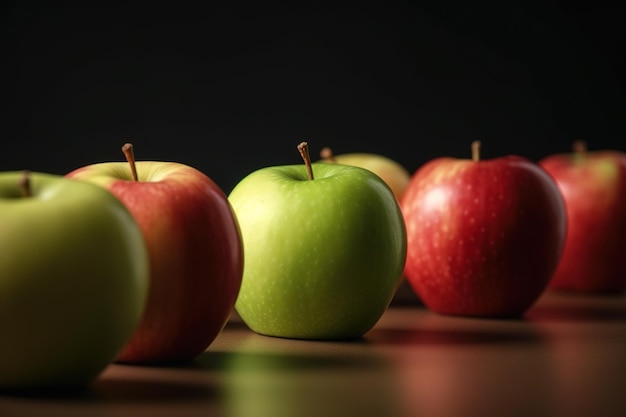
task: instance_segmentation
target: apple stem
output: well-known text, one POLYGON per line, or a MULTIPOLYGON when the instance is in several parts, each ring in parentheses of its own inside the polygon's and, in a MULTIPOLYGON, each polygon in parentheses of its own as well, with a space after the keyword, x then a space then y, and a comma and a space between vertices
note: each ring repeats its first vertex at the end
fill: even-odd
POLYGON ((330 147, 324 147, 320 152, 320 157, 324 160, 330 162, 336 162, 336 159, 332 150, 330 147))
POLYGON ((481 142, 478 140, 474 140, 471 145, 472 159, 474 162, 478 162, 480 159, 480 148, 481 142))
POLYGON ((301 156, 304 161, 306 167, 309 180, 313 180, 314 178, 309 150, 307 142, 301 142, 297 147, 298 151, 299 151, 301 156))
POLYGON ((581 140, 577 140, 573 142, 572 147, 575 154, 581 157, 585 156, 587 151, 587 145, 585 141, 581 140))
POLYGON ((30 178, 30 172, 27 170, 25 170, 20 180, 19 184, 22 192, 22 197, 27 198, 32 197, 32 190, 30 178))
POLYGON ((134 152, 133 145, 130 143, 125 143, 122 147, 122 151, 125 155, 126 159, 130 166, 133 181, 138 181, 138 177, 136 167, 136 161, 134 156, 134 152))

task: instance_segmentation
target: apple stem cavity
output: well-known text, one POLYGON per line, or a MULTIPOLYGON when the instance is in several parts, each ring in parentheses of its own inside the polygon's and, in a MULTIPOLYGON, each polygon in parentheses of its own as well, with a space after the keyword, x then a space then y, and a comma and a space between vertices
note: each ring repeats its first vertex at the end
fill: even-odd
POLYGON ((305 164, 307 171, 309 181, 314 179, 314 177, 312 168, 312 164, 309 151, 308 144, 307 142, 301 142, 297 147, 298 150, 305 164))
POLYGON ((324 160, 330 162, 336 163, 336 159, 332 150, 330 147, 324 147, 320 152, 320 157, 324 160))
POLYGON ((20 179, 19 185, 21 189, 22 197, 27 198, 32 197, 32 190, 30 178, 30 173, 27 169, 23 173, 22 177, 20 179))
POLYGON ((134 156, 134 152, 133 145, 130 143, 125 143, 122 147, 122 151, 124 154, 128 163, 129 163, 132 175, 132 180, 134 181, 138 181, 138 177, 136 167, 136 161, 134 156))
POLYGON ((481 142, 478 140, 476 140, 472 142, 471 147, 472 157, 472 161, 477 162, 480 160, 480 148, 481 142))

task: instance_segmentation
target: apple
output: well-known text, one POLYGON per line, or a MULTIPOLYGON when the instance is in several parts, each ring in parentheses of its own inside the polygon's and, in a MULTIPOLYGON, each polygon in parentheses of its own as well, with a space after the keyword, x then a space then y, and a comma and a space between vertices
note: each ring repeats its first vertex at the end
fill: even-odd
MULTIPOLYGON (((364 152, 347 153, 343 154, 335 155, 330 147, 324 147, 320 152, 321 162, 336 163, 355 166, 367 169, 373 172, 383 179, 391 189, 398 201, 400 200, 410 180, 410 172, 402 165, 396 161, 382 155, 364 152)), ((416 302, 415 295, 407 283, 405 279, 402 279, 395 293, 392 303, 412 304, 416 302)))
MULTIPOLYGON (((410 180, 410 172, 401 164, 385 156, 377 154, 362 152, 350 153, 335 155, 330 147, 324 147, 320 152, 320 157, 322 162, 337 163, 348 165, 356 166, 367 169, 373 172, 383 179, 391 189, 398 201, 400 200, 410 180)), ((412 304, 417 301, 414 293, 407 283, 405 279, 402 279, 395 293, 392 303, 412 304)))
POLYGON ((554 178, 565 200, 568 220, 568 231, 562 258, 550 284, 549 289, 566 290, 587 293, 619 293, 624 291, 626 282, 626 154, 619 151, 587 151, 585 142, 579 141, 574 144, 574 152, 548 156, 539 162, 554 178))
POLYGON ((484 317, 517 317, 522 315, 545 290, 560 258, 566 231, 566 217, 564 203, 554 180, 537 164, 519 156, 507 156, 486 160, 479 160, 479 143, 472 143, 473 160, 444 157, 431 160, 416 171, 401 201, 401 207, 406 221, 408 249, 405 275, 409 283, 426 306, 433 311, 444 314, 484 317))
POLYGON ((118 357, 116 362, 131 363, 161 363, 190 361, 206 350, 221 331, 231 315, 241 282, 243 263, 243 248, 236 218, 224 192, 204 173, 190 166, 178 162, 135 161, 131 143, 123 146, 128 162, 107 162, 90 165, 68 173, 68 177, 91 182, 109 190, 127 207, 141 228, 147 246, 150 262, 150 287, 146 311, 138 328, 118 357))
POLYGON ((0 316, 0 390, 43 389, 82 386, 94 379, 110 364, 129 339, 139 322, 145 307, 148 289, 148 256, 140 230, 128 211, 112 194, 93 185, 45 173, 4 172, 0 174, 0 316))
POLYGON ((288 338, 317 340, 322 339, 347 339, 360 337, 374 325, 389 305, 401 277, 406 255, 406 233, 398 202, 389 188, 377 175, 366 169, 346 165, 311 162, 307 143, 303 142, 298 147, 306 164, 264 167, 248 174, 231 191, 229 198, 240 224, 246 257, 241 289, 235 305, 236 311, 247 326, 258 334, 288 338))
POLYGON ((363 152, 334 155, 332 150, 328 147, 324 147, 319 154, 323 162, 332 162, 342 164, 355 166, 367 169, 373 172, 379 176, 386 182, 391 189, 395 197, 399 200, 407 187, 410 179, 410 174, 408 170, 399 163, 385 156, 377 154, 363 152))

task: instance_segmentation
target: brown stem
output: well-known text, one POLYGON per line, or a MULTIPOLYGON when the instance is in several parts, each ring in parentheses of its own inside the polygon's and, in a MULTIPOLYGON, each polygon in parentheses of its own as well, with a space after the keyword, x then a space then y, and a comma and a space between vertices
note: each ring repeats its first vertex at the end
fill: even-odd
POLYGON ((324 160, 330 162, 336 162, 336 159, 333 152, 331 148, 327 147, 324 147, 320 152, 320 158, 324 160))
POLYGON ((32 197, 32 190, 30 178, 30 171, 26 170, 22 172, 24 173, 20 179, 19 183, 22 193, 22 197, 27 198, 32 197))
POLYGON ((306 167, 309 180, 313 180, 314 178, 309 150, 307 142, 301 142, 297 147, 304 162, 306 167))
POLYGON ((573 142, 572 147, 574 153, 582 157, 586 155, 587 151, 587 145, 585 141, 581 140, 577 140, 573 142))
POLYGON ((133 181, 138 181, 138 177, 136 167, 136 161, 134 155, 133 145, 130 143, 125 143, 122 147, 122 151, 124 154, 128 163, 129 163, 131 169, 132 177, 133 181))
POLYGON ((471 145, 472 159, 474 162, 478 162, 480 159, 480 148, 481 142, 478 140, 474 140, 471 145))

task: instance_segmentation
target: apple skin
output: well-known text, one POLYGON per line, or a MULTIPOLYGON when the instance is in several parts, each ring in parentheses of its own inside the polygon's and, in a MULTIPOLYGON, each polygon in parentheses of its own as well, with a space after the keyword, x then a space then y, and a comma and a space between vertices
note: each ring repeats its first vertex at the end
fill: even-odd
POLYGON ((372 172, 358 167, 325 163, 312 163, 315 180, 309 180, 304 165, 288 165, 263 168, 253 172, 241 180, 230 193, 229 198, 240 222, 246 256, 242 285, 235 307, 242 320, 254 331, 264 335, 300 339, 348 339, 360 337, 374 325, 387 308, 400 281, 406 256, 406 237, 404 224, 398 203, 388 186, 372 172))
POLYGON ((129 339, 139 322, 144 310, 148 291, 148 257, 141 232, 130 214, 113 195, 95 186, 54 175, 34 172, 29 174, 32 191, 31 197, 21 197, 19 185, 23 172, 5 172, 0 175, 0 356, 0 389, 13 390, 73 387, 88 384, 113 360, 129 339))
POLYGON ((564 203, 555 183, 549 175, 535 163, 518 156, 507 156, 488 160, 438 158, 426 163, 415 172, 401 202, 407 229, 408 250, 405 277, 423 303, 433 311, 444 314, 483 317, 519 317, 533 304, 546 288, 559 260, 566 234, 566 219, 564 203))
POLYGON ((346 153, 332 156, 333 162, 341 164, 355 166, 367 169, 373 172, 386 182, 391 189, 396 199, 400 200, 410 180, 410 172, 403 166, 397 162, 385 156, 371 153, 346 153))
MULTIPOLYGON (((391 189, 397 200, 400 201, 409 183, 411 175, 409 171, 402 165, 396 161, 383 155, 364 152, 349 153, 334 155, 329 148, 324 148, 321 153, 322 160, 319 162, 329 162, 360 167, 371 171, 380 177, 391 189)), ((406 280, 402 279, 397 289, 392 302, 408 304, 413 304, 417 301, 415 298, 415 294, 406 282, 406 280)))
POLYGON ((111 191, 130 211, 142 230, 150 258, 150 290, 145 314, 137 330, 117 359, 120 363, 158 363, 191 361, 205 350, 221 331, 230 317, 241 282, 243 263, 243 248, 237 221, 225 194, 211 179, 199 170, 184 164, 171 162, 138 161, 136 165, 139 181, 133 181, 129 164, 121 162, 100 163, 84 167, 67 174, 68 177, 89 181, 111 191))
POLYGON ((548 156, 539 162, 554 178, 565 200, 568 218, 568 232, 562 258, 550 284, 550 289, 589 293, 622 293, 626 286, 626 154, 618 151, 591 151, 584 154, 566 153, 548 156))

